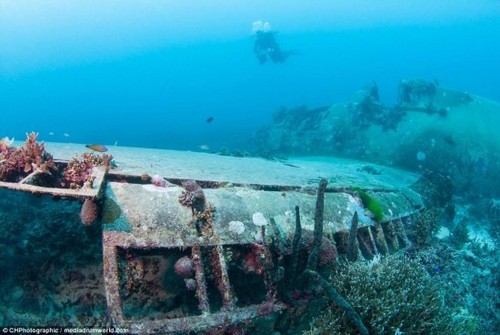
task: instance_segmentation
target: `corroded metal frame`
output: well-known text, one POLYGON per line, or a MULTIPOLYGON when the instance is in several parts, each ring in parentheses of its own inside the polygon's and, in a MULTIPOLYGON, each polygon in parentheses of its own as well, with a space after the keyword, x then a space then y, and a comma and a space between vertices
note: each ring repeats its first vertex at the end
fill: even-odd
MULTIPOLYGON (((229 280, 226 261, 223 252, 223 245, 200 245, 182 246, 191 248, 195 271, 195 279, 197 283, 197 290, 196 295, 198 299, 201 315, 189 316, 170 319, 165 318, 152 320, 130 320, 125 318, 123 310, 123 302, 120 293, 120 277, 118 261, 118 250, 140 249, 145 250, 179 247, 149 240, 137 239, 132 234, 112 231, 103 231, 103 270, 107 301, 109 314, 115 326, 127 328, 133 334, 173 333, 199 331, 213 327, 236 324, 243 321, 284 309, 284 305, 275 301, 276 294, 274 285, 270 285, 270 276, 267 270, 263 277, 267 287, 266 300, 259 304, 242 307, 237 307, 234 295, 229 280), (202 248, 211 248, 211 260, 218 264, 216 271, 220 279, 218 287, 223 299, 223 307, 218 311, 212 312, 209 305, 206 281, 203 265, 204 260, 202 254, 202 248)), ((266 248, 262 245, 261 252, 266 254, 266 248)))

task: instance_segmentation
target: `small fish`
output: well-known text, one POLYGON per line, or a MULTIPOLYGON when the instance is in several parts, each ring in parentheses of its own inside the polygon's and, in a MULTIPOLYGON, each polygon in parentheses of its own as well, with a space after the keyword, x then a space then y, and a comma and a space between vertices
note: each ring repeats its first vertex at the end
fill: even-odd
POLYGON ((50 136, 54 136, 56 134, 54 132, 50 132, 48 133, 50 136))
POLYGON ((443 137, 444 142, 450 145, 451 146, 455 147, 457 144, 451 135, 446 135, 448 136, 443 137))
POLYGON ((68 133, 64 133, 63 136, 66 137, 70 137, 70 134, 68 133))
POLYGON ((425 161, 426 159, 426 153, 422 151, 418 151, 418 153, 416 155, 417 160, 420 161, 425 161))
POLYGON ((106 146, 97 144, 90 144, 86 145, 86 147, 94 151, 103 153, 104 152, 108 151, 108 148, 106 146))
POLYGON ((207 118, 206 121, 208 123, 212 123, 210 122, 214 121, 214 117, 211 116, 207 118))
POLYGON ((201 146, 200 144, 199 149, 204 150, 210 150, 210 147, 208 145, 204 144, 202 145, 201 146))
POLYGON ((440 274, 441 272, 441 268, 438 266, 434 266, 432 270, 433 270, 434 274, 440 274))

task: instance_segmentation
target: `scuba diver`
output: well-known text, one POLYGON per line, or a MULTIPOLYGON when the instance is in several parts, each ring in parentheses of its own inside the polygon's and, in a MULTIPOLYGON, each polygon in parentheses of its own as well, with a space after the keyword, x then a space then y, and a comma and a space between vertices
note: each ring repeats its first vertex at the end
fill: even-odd
POLYGON ((277 42, 276 37, 277 32, 271 30, 271 26, 269 22, 255 21, 253 23, 253 27, 252 31, 256 34, 256 37, 253 50, 259 62, 259 64, 263 64, 269 59, 275 63, 281 63, 285 62, 287 58, 291 55, 296 53, 293 51, 283 51, 277 42))

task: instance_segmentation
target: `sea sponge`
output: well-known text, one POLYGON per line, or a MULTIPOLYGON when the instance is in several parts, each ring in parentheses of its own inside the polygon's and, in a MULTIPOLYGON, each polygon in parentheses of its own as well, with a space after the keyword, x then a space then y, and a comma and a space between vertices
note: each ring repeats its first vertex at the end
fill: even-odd
POLYGON ((113 223, 121 214, 121 209, 119 205, 112 199, 108 198, 106 198, 104 202, 102 213, 102 222, 105 223, 113 223))
POLYGON ((85 226, 89 226, 94 223, 97 219, 98 213, 98 207, 96 203, 90 199, 85 199, 80 212, 80 218, 82 222, 85 226))
POLYGON ((168 186, 168 182, 165 179, 158 175, 155 175, 150 178, 152 184, 158 187, 166 187, 168 186))
POLYGON ((205 211, 206 201, 205 196, 202 188, 193 180, 186 180, 182 182, 183 189, 185 189, 179 197, 179 202, 184 206, 188 207, 192 207, 193 211, 201 213, 205 211))
POLYGON ((195 271, 194 268, 194 263, 192 259, 187 256, 185 256, 180 258, 175 262, 174 269, 175 273, 181 277, 185 278, 189 278, 193 276, 195 271))
MULTIPOLYGON (((321 242, 319 255, 318 262, 318 266, 321 267, 326 265, 330 265, 334 264, 337 260, 338 254, 335 244, 331 240, 324 236, 323 235, 321 242)), ((312 230, 303 229, 301 233, 302 236, 300 246, 300 250, 305 260, 307 257, 304 253, 309 254, 313 246, 314 234, 312 230)))

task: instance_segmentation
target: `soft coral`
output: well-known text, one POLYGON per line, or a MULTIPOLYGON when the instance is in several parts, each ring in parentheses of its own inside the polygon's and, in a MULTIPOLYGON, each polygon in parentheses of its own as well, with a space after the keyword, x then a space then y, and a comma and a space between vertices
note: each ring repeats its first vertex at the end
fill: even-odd
POLYGON ((92 170, 93 166, 102 166, 109 167, 110 162, 113 156, 104 154, 102 157, 98 155, 91 153, 82 153, 82 160, 79 160, 77 156, 73 157, 68 163, 64 171, 64 175, 61 184, 62 187, 74 189, 78 189, 83 186, 86 182, 93 183, 92 170))
POLYGON ((51 155, 45 151, 44 143, 37 143, 38 133, 32 132, 28 134, 23 148, 13 148, 5 146, 5 145, 0 148, 2 156, 4 160, 0 167, 0 180, 10 182, 17 182, 30 173, 36 171, 41 173, 52 174, 57 172, 57 168, 51 155))
POLYGON ((24 172, 27 173, 37 170, 48 173, 52 171, 57 171, 51 155, 45 151, 45 147, 44 143, 37 143, 38 133, 31 132, 30 134, 27 134, 27 138, 24 146, 20 149, 23 157, 25 161, 24 172))

